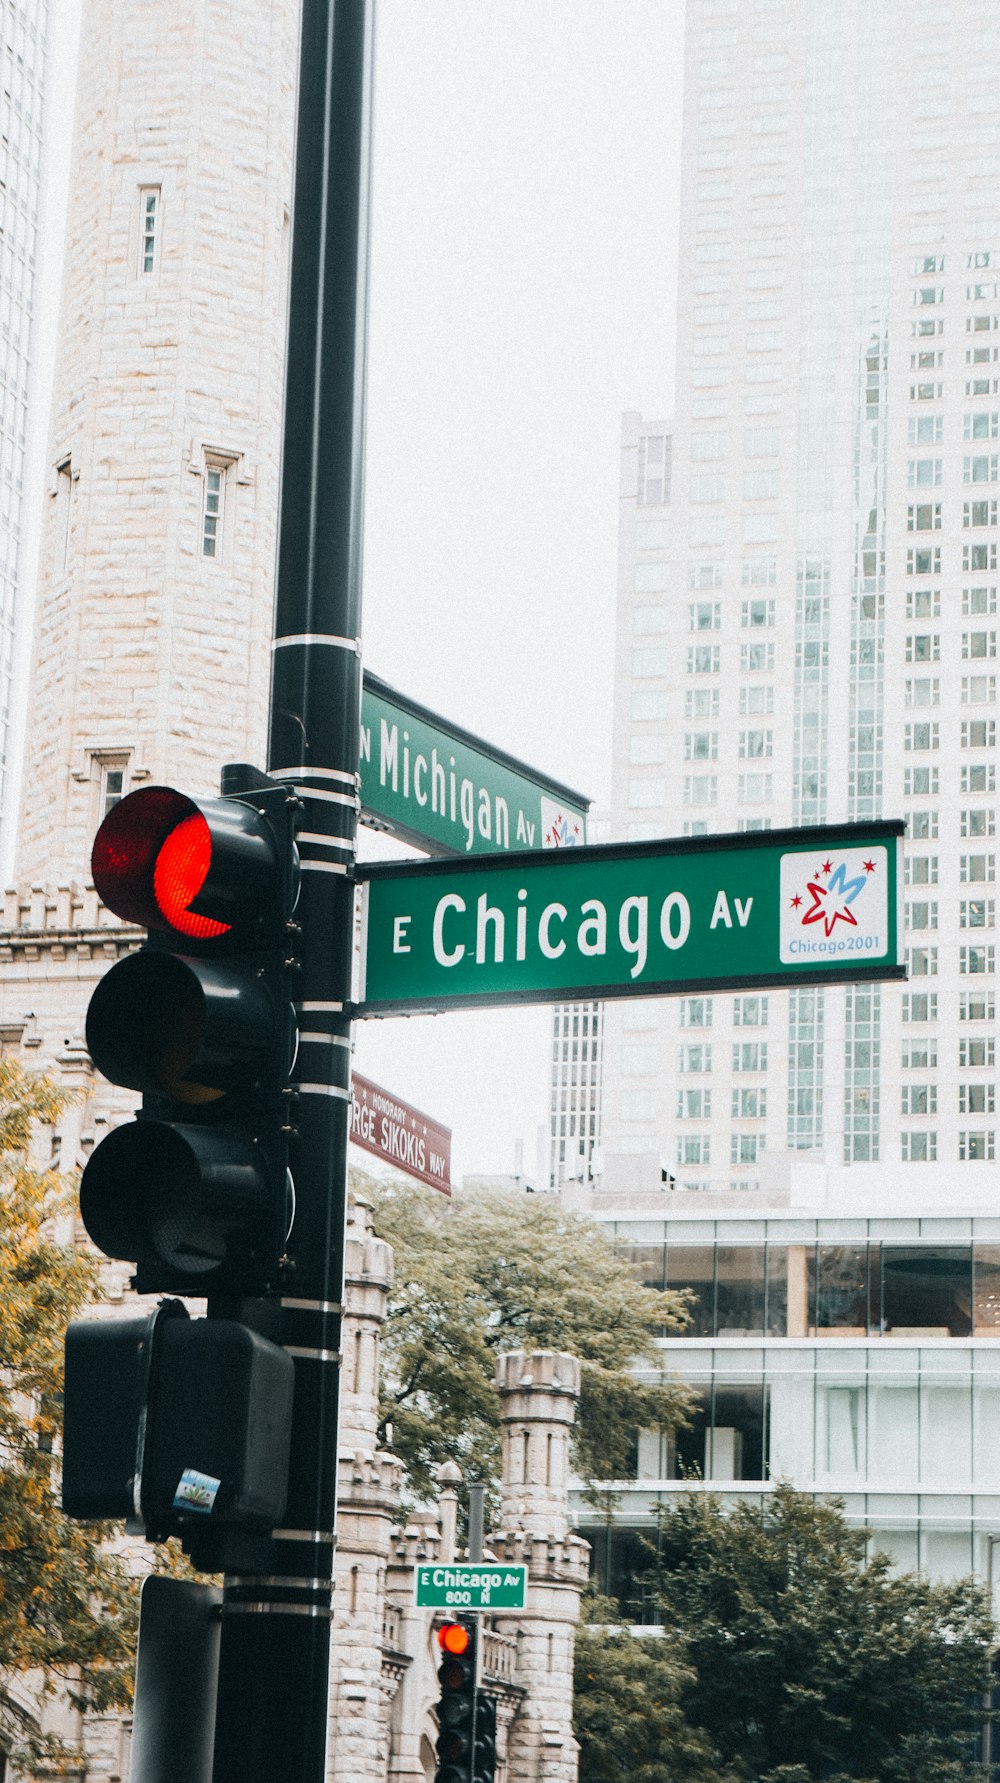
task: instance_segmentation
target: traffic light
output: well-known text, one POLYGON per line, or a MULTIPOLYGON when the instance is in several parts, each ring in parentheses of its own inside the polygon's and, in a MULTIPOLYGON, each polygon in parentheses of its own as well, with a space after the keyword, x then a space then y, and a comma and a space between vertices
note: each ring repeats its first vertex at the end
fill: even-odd
POLYGON ((471 1783, 475 1733, 477 1666, 476 1622, 471 1620, 445 1623, 439 1630, 437 1637, 442 1654, 439 1670, 440 1696, 438 1706, 439 1731, 436 1748, 438 1762, 433 1783, 471 1783))
POLYGON ((476 1694, 474 1733, 473 1783, 494 1783, 496 1763, 497 1710, 495 1698, 480 1690, 476 1694))
POLYGON ((177 1535, 197 1566, 209 1571, 251 1569, 260 1556, 254 1544, 281 1520, 287 1498, 294 1364, 284 1349, 233 1319, 190 1318, 181 1300, 165 1300, 151 1313, 123 1320, 79 1319, 70 1322, 66 1339, 62 1504, 67 1516, 82 1519, 122 1518, 153 1542, 177 1535))
POLYGON ((93 1061, 112 1082, 143 1093, 139 1118, 112 1131, 93 1152, 82 1177, 81 1212, 87 1231, 104 1254, 133 1263, 138 1291, 249 1296, 274 1292, 294 1206, 288 1159, 292 1096, 288 1081, 296 1049, 294 911, 300 873, 294 835, 300 805, 288 788, 242 765, 223 771, 224 797, 201 801, 162 785, 143 788, 115 804, 97 832, 92 857, 93 882, 104 903, 118 915, 148 929, 144 945, 115 964, 99 983, 89 1006, 85 1033, 93 1061))

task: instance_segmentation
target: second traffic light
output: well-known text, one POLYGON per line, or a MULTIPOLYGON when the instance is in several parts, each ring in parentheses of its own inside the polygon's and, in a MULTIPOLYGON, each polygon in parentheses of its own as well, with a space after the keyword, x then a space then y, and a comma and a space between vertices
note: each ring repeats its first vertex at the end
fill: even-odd
POLYGON ((148 929, 146 944, 114 965, 97 986, 87 1014, 87 1042, 93 1061, 111 1081, 143 1093, 138 1120, 113 1130, 94 1151, 82 1176, 81 1211, 90 1237, 107 1255, 134 1263, 139 1291, 249 1296, 275 1289, 294 1205, 288 1166, 291 1095, 288 1082, 295 1051, 293 911, 298 889, 297 802, 287 789, 254 770, 240 770, 239 794, 199 802, 169 787, 147 787, 123 799, 106 817, 95 839, 92 866, 96 890, 111 911, 148 929))
POLYGON ((472 1783, 477 1685, 477 1653, 476 1622, 471 1619, 446 1623, 438 1631, 437 1638, 442 1657, 438 1672, 440 1693, 437 1710, 439 1729, 436 1747, 437 1761, 434 1783, 472 1783))

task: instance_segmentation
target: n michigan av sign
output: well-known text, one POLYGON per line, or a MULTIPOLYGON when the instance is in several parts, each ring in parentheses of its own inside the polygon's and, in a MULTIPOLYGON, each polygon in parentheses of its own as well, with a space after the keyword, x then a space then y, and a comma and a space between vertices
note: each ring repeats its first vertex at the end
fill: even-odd
POLYGON ((357 1014, 372 1016, 505 1004, 669 994, 686 990, 779 986, 905 977, 900 951, 900 887, 903 823, 888 820, 876 823, 594 847, 456 862, 366 864, 357 869, 363 884, 361 985, 357 1014))

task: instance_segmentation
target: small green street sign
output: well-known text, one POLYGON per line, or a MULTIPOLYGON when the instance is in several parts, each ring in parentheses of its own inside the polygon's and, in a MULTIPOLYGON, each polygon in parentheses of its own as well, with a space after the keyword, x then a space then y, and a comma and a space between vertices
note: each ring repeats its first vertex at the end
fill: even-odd
POLYGON ((494 854, 583 844, 590 800, 416 703, 366 670, 363 677, 360 764, 362 822, 400 836, 432 855, 455 856, 494 854))
POLYGON ((518 1610, 525 1608, 527 1567, 523 1564, 480 1563, 422 1564, 416 1567, 415 1607, 446 1609, 457 1613, 473 1611, 518 1610))
POLYGON ((684 990, 740 988, 904 978, 899 935, 902 822, 883 820, 866 824, 612 845, 474 861, 364 864, 359 1016, 379 1016, 491 1005, 668 994, 684 990))

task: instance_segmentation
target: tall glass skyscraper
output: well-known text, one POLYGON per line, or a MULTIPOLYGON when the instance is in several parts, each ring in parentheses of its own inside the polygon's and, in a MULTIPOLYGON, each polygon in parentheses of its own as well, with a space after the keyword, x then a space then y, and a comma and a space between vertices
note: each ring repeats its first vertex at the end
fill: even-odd
POLYGON ((604 1154, 647 1157, 692 1189, 743 1191, 757 1187, 764 1150, 822 1153, 831 1163, 910 1165, 928 1190, 945 1164, 952 1184, 995 1161, 997 539, 1000 480, 1000 175, 1000 15, 981 0, 843 0, 692 0, 688 10, 676 414, 672 426, 626 417, 616 729, 616 815, 626 836, 688 834, 901 815, 909 824, 906 904, 908 984, 609 1007, 604 1042, 604 1154))

